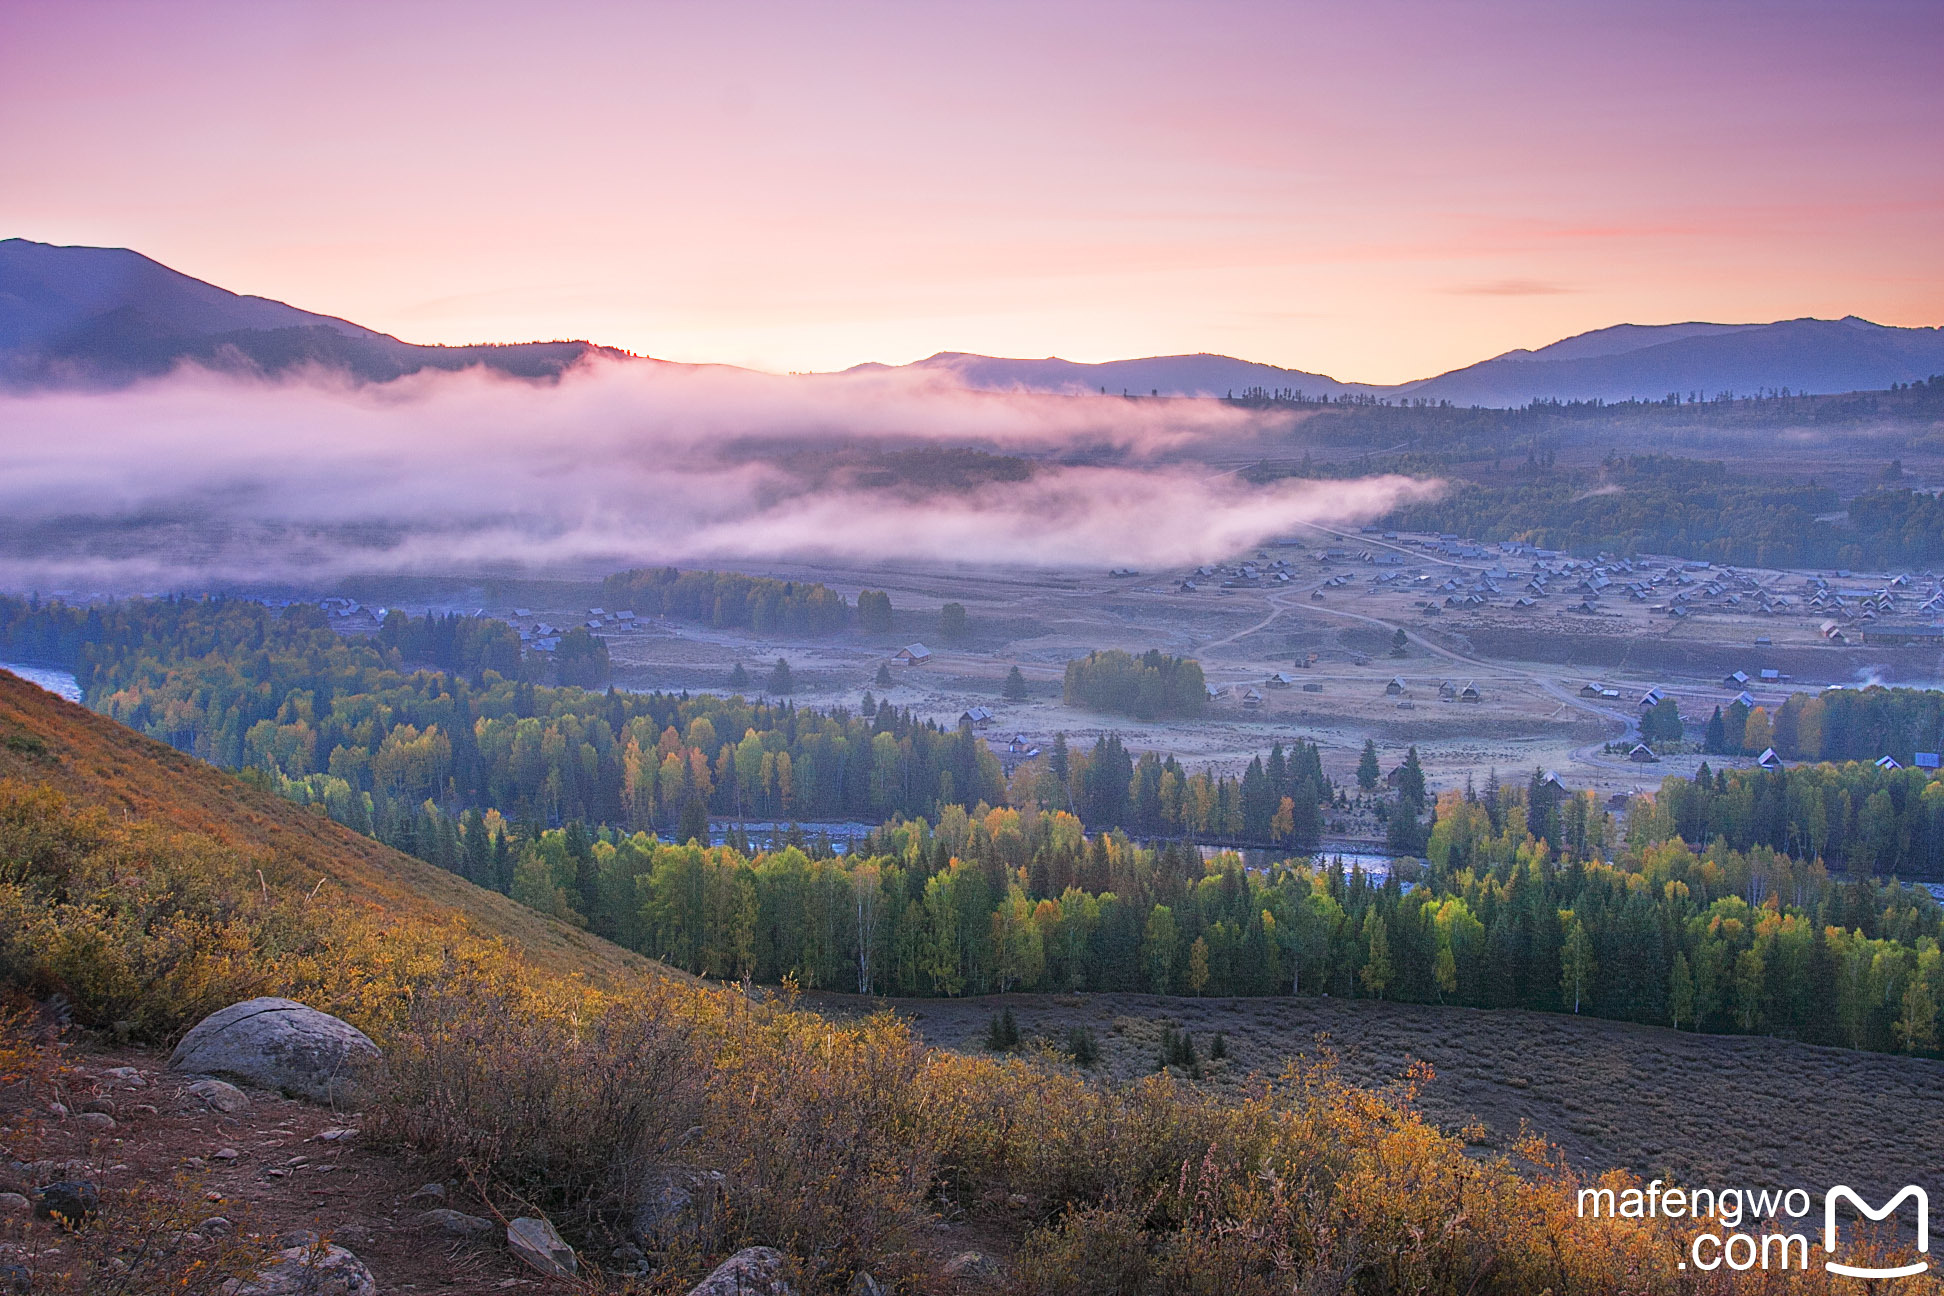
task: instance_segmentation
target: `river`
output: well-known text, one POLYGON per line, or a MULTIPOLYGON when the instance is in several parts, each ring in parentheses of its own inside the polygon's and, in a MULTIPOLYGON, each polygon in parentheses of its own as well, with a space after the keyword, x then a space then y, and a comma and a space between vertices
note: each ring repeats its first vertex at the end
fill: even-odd
POLYGON ((82 695, 76 676, 66 671, 0 661, 0 670, 6 670, 27 681, 72 702, 79 703, 82 695))

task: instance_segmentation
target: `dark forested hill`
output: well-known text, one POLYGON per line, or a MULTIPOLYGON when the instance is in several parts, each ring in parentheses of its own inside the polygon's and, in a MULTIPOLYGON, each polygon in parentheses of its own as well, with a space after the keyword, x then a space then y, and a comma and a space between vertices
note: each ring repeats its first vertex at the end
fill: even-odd
POLYGON ((1836 321, 1805 319, 1744 326, 1689 324, 1649 327, 1625 325, 1573 337, 1535 351, 1516 351, 1398 389, 1404 397, 1445 400, 1459 406, 1518 407, 1535 400, 1659 400, 1675 393, 1707 399, 1724 392, 1743 397, 1787 389, 1821 394, 1883 389, 1944 372, 1944 328, 1891 328, 1850 316, 1836 321))
POLYGON ((265 298, 240 295, 183 274, 127 249, 55 246, 16 238, 0 241, 0 386, 117 386, 191 362, 218 370, 275 374, 311 365, 370 381, 386 381, 427 368, 453 370, 478 365, 524 378, 552 378, 599 348, 580 341, 456 347, 418 346, 337 318, 316 314, 265 298))

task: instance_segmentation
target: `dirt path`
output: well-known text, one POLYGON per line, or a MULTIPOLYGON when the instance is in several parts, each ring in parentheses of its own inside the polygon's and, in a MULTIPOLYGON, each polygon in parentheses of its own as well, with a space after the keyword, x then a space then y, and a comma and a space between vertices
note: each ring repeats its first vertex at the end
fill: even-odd
MULTIPOLYGON (((542 1277, 507 1252, 500 1223, 485 1243, 461 1242, 421 1226, 420 1215, 441 1206, 488 1218, 494 1211, 461 1183, 439 1185, 445 1197, 417 1196, 430 1174, 410 1152, 374 1146, 362 1130, 360 1113, 335 1111, 261 1091, 247 1091, 248 1104, 233 1113, 216 1110, 189 1092, 186 1078, 167 1071, 162 1056, 131 1050, 80 1054, 60 1081, 56 1100, 72 1114, 50 1120, 36 1161, 14 1174, 31 1188, 64 1178, 97 1182, 107 1210, 134 1209, 129 1195, 169 1186, 196 1206, 186 1248, 215 1247, 226 1232, 270 1239, 305 1231, 351 1251, 369 1266, 381 1292, 436 1291, 465 1296, 477 1293, 568 1291, 578 1287, 542 1277), (81 1112, 108 1114, 114 1125, 102 1131, 84 1128, 81 1112)), ((30 1268, 60 1268, 70 1251, 52 1223, 0 1220, 0 1249, 30 1268)))

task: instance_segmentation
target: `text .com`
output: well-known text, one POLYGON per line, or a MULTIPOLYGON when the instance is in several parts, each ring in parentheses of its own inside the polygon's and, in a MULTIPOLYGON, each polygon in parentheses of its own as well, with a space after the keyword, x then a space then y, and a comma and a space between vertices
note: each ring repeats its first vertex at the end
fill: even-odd
POLYGON ((1806 1270, 1817 1264, 1832 1274, 1863 1278, 1911 1277, 1929 1269, 1927 1258, 1896 1265, 1851 1264, 1842 1259, 1841 1223, 1845 1209, 1876 1223, 1890 1219, 1907 1206, 1915 1216, 1915 1252, 1924 1257, 1929 1251, 1929 1202, 1924 1189, 1908 1184, 1881 1206, 1872 1206, 1853 1189, 1840 1184, 1823 1193, 1820 1255, 1815 1254, 1808 1232, 1789 1230, 1790 1222, 1810 1218, 1815 1204, 1808 1190, 1679 1188, 1654 1179, 1644 1188, 1585 1188, 1578 1191, 1578 1215, 1595 1218, 1691 1220, 1709 1226, 1691 1236, 1680 1267, 1704 1270, 1806 1270))

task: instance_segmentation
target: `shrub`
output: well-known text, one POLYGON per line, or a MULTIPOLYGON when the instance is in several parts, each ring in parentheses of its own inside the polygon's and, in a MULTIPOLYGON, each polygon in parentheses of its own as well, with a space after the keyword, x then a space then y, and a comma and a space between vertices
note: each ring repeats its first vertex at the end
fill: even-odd
POLYGON ((1075 1065, 1085 1068, 1091 1068, 1097 1064, 1100 1056, 1098 1043, 1093 1031, 1088 1027, 1076 1025, 1069 1030, 1067 1037, 1067 1051, 1075 1065))
POLYGON ((989 1021, 985 1037, 985 1048, 991 1052, 1003 1052, 1017 1049, 1021 1042, 1021 1033, 1011 1008, 1007 1007, 1002 1012, 993 1014, 989 1021))

